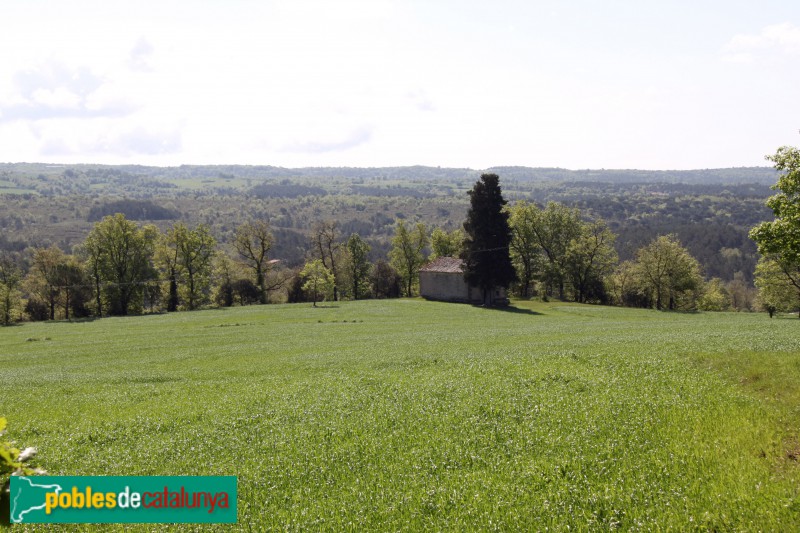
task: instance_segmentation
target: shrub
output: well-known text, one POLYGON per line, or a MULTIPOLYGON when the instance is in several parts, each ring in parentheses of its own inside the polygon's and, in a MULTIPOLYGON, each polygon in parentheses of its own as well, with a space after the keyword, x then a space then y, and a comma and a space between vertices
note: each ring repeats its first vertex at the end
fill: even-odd
POLYGON ((9 493, 10 477, 13 475, 29 475, 46 473, 38 468, 34 468, 28 463, 36 455, 36 449, 31 447, 21 450, 16 447, 14 441, 8 441, 3 438, 7 424, 7 420, 0 416, 0 524, 5 524, 9 523, 9 515, 10 497, 9 493))

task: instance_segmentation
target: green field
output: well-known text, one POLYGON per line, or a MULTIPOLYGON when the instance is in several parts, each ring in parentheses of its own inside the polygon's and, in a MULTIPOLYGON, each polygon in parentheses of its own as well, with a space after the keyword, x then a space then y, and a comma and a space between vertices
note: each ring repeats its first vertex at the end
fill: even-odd
POLYGON ((506 311, 415 300, 346 302, 314 309, 307 304, 263 306, 71 323, 36 323, 0 329, 0 416, 7 416, 13 439, 39 448, 38 463, 55 475, 237 475, 239 486, 239 528, 246 530, 566 530, 625 530, 800 531, 800 321, 795 318, 768 319, 765 314, 670 314, 651 311, 562 304, 520 303, 506 311))

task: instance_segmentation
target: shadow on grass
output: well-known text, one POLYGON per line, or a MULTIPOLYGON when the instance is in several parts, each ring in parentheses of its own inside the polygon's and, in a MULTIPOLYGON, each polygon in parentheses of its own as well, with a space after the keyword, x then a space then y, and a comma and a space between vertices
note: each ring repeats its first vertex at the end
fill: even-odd
POLYGON ((528 309, 521 308, 509 305, 510 306, 495 306, 473 305, 475 307, 491 311, 493 311, 509 313, 534 316, 535 315, 541 315, 541 313, 528 309))
POLYGON ((102 319, 102 317, 91 316, 89 317, 71 318, 66 320, 62 320, 63 322, 76 323, 87 323, 102 319))

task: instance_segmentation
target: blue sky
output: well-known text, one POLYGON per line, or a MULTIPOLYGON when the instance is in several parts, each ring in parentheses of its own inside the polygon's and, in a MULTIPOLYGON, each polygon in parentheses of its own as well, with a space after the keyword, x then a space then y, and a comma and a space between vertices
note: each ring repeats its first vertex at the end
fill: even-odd
POLYGON ((35 0, 2 2, 0 12, 5 27, 0 38, 0 161, 131 163, 163 165, 196 164, 265 164, 283 166, 359 166, 424 165, 481 168, 504 165, 604 168, 679 169, 766 165, 764 156, 784 144, 800 145, 800 2, 509 1, 232 1, 48 2, 35 0))

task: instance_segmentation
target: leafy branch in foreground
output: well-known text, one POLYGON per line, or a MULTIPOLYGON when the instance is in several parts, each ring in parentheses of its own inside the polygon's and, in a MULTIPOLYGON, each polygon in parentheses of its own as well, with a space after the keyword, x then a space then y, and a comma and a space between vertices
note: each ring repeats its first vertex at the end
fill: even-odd
MULTIPOLYGON (((782 173, 773 188, 779 192, 767 200, 767 206, 773 210, 775 220, 768 222, 763 222, 751 230, 750 237, 756 242, 758 250, 769 264, 760 263, 763 275, 767 270, 779 272, 784 281, 786 291, 794 292, 795 296, 800 296, 800 149, 792 147, 785 146, 778 149, 776 155, 766 157, 775 163, 775 169, 782 173)), ((764 298, 764 283, 762 278, 761 291, 764 298)), ((772 295, 766 295, 767 300, 772 299, 772 295)), ((768 304, 767 308, 776 306, 768 304)), ((776 276, 769 275, 768 279, 776 276)), ((757 266, 757 276, 759 271, 757 266)))
POLYGON ((0 523, 7 523, 9 514, 8 509, 10 503, 9 496, 10 477, 14 475, 24 475, 45 474, 46 472, 29 464, 31 459, 35 456, 37 452, 36 448, 30 447, 21 450, 15 446, 15 442, 5 440, 4 435, 6 433, 7 421, 4 417, 0 417, 0 523))

